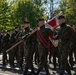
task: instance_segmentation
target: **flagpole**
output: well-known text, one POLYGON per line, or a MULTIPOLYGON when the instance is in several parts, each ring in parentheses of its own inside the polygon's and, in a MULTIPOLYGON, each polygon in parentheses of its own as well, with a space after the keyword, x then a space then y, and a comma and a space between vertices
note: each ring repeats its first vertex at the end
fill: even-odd
MULTIPOLYGON (((59 14, 55 16, 51 19, 49 21, 53 20, 55 18, 60 15, 63 15, 63 12, 61 10, 59 14)), ((47 23, 49 23, 48 21, 47 23)))

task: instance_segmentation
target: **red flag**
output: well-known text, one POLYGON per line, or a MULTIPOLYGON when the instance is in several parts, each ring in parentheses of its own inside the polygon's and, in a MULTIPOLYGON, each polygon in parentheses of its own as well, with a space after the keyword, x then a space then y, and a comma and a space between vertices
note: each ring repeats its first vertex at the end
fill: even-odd
MULTIPOLYGON (((63 14, 62 11, 58 14, 58 15, 53 18, 48 22, 45 24, 45 28, 49 28, 53 31, 57 30, 56 29, 59 25, 59 23, 58 16, 63 14)), ((55 40, 53 40, 53 35, 50 34, 49 37, 50 40, 51 38, 52 43, 57 47, 56 45, 58 44, 55 45, 55 40), (53 41, 54 41, 54 42, 53 43, 53 41)), ((56 41, 57 41, 57 40, 56 39, 56 41)))
POLYGON ((51 29, 53 32, 59 24, 59 22, 57 18, 59 16, 55 16, 55 17, 51 19, 48 23, 45 24, 45 27, 47 27, 51 29))
MULTIPOLYGON (((59 16, 55 16, 55 17, 51 19, 48 23, 45 24, 45 28, 49 28, 53 31, 55 31, 58 26, 59 26, 59 22, 57 18, 59 16)), ((53 35, 49 35, 49 37, 52 41, 53 39, 53 35)))

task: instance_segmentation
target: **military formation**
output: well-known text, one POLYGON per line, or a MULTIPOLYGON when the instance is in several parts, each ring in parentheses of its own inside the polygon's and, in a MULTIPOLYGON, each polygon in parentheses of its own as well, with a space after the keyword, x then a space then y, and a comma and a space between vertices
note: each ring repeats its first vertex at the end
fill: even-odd
POLYGON ((56 28, 55 32, 50 29, 45 27, 45 20, 42 18, 38 19, 38 27, 35 29, 30 28, 30 24, 29 21, 24 21, 21 27, 21 30, 18 25, 17 27, 16 25, 14 32, 10 33, 12 31, 8 30, 6 34, 6 36, 3 30, 2 32, 1 30, 0 35, 0 53, 2 53, 2 63, 3 67, 6 67, 8 63, 11 66, 9 67, 15 68, 15 66, 17 66, 22 70, 24 71, 23 75, 28 75, 28 71, 29 69, 31 70, 30 75, 39 75, 40 71, 41 72, 44 68, 46 72, 46 75, 50 75, 49 69, 49 65, 52 61, 51 57, 53 57, 53 62, 54 70, 58 69, 57 68, 57 63, 59 67, 59 75, 63 75, 67 70, 68 75, 72 75, 71 70, 75 69, 73 67, 75 63, 76 65, 76 40, 75 42, 76 38, 76 32, 71 26, 67 26, 66 22, 66 18, 62 15, 60 15, 59 17, 58 15, 59 25, 60 28, 56 28), (24 38, 25 40, 7 52, 8 49, 20 41, 23 40, 24 38), (49 39, 50 34, 51 36, 52 34, 54 42, 55 41, 58 41, 57 46, 53 45, 53 43, 52 39, 49 39), (37 72, 35 71, 34 66, 34 62, 38 67, 37 72), (15 59, 17 63, 16 65, 15 63, 15 59), (57 59, 58 57, 58 63, 57 61, 56 57, 57 59), (73 60, 75 57, 75 61, 73 60), (8 54, 9 58, 7 56, 8 54))

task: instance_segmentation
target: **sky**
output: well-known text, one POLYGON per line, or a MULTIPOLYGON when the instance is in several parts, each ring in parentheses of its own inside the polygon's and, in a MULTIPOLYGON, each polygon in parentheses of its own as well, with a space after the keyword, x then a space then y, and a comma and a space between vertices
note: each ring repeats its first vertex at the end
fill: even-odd
MULTIPOLYGON (((44 13, 48 16, 50 16, 50 2, 49 1, 51 0, 46 0, 49 2, 47 4, 43 5, 43 8, 45 8, 45 12, 44 13)), ((53 0, 53 11, 54 11, 59 8, 59 2, 62 0, 53 0)), ((9 2, 14 0, 7 0, 9 2)))
MULTIPOLYGON (((45 14, 48 16, 50 16, 50 10, 52 14, 52 10, 50 6, 50 2, 49 1, 51 0, 48 0, 48 3, 47 4, 43 6, 46 10, 45 14)), ((57 9, 59 9, 59 4, 61 0, 53 0, 53 12, 57 9)))

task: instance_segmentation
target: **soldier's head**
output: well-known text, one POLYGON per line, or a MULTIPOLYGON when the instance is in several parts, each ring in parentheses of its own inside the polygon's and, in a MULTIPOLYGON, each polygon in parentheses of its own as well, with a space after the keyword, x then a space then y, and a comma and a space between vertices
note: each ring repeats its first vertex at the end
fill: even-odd
POLYGON ((58 16, 59 24, 60 25, 64 23, 66 22, 64 21, 66 21, 64 16, 63 15, 59 15, 61 16, 58 16))
POLYGON ((19 26, 16 26, 15 29, 15 31, 19 31, 19 26))
POLYGON ((30 25, 29 21, 24 21, 23 24, 24 29, 28 27, 30 27, 30 25))
POLYGON ((7 34, 10 34, 10 30, 7 30, 7 34))
POLYGON ((1 31, 1 35, 4 35, 5 33, 5 31, 1 31))
POLYGON ((39 27, 43 26, 45 24, 45 20, 43 18, 39 18, 41 19, 38 19, 38 23, 39 27))

